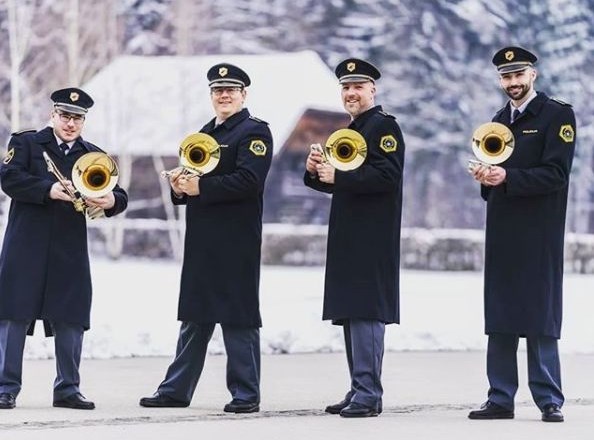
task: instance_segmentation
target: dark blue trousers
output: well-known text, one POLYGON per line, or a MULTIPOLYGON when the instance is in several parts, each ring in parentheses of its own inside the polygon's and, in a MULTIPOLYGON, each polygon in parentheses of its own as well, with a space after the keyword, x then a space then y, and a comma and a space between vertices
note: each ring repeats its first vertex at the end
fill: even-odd
POLYGON ((382 403, 383 388, 381 382, 381 377, 384 348, 385 323, 374 320, 350 319, 344 322, 343 327, 347 359, 351 381, 351 389, 346 398, 370 408, 380 408, 382 403))
MULTIPOLYGON (((168 369, 165 378, 158 388, 158 392, 177 400, 190 403, 203 369, 208 345, 213 333, 215 324, 200 324, 189 322, 182 322, 180 330, 175 357, 168 369)), ((227 359, 227 369, 226 373, 227 387, 233 399, 249 402, 260 402, 260 340, 258 328, 242 328, 221 324, 227 359)))
MULTIPOLYGON (((542 336, 536 337, 527 337, 528 385, 535 403, 542 410, 545 405, 553 403, 561 407, 565 401, 561 388, 561 378, 557 339, 552 337, 542 336)), ((490 386, 487 399, 508 409, 514 410, 514 398, 518 388, 517 355, 519 336, 511 334, 491 334, 488 341, 487 362, 487 374, 490 386)))
MULTIPOLYGON (((68 323, 50 322, 54 334, 56 365, 57 374, 54 383, 54 400, 59 400, 76 393, 80 392, 80 379, 79 370, 84 332, 83 326, 68 323)), ((16 396, 20 393, 22 382, 22 374, 23 354, 29 321, 0 320, 0 393, 10 393, 16 396)))

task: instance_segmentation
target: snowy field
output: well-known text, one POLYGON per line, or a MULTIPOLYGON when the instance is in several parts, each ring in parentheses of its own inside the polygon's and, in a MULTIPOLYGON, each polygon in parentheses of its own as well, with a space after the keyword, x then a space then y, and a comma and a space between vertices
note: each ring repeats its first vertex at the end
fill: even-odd
MULTIPOLYGON (((87 358, 109 358, 113 357, 173 355, 180 323, 176 320, 178 289, 181 263, 128 260, 112 261, 95 259, 91 262, 94 285, 94 297, 90 332, 86 332, 83 355, 87 358)), ((482 274, 478 272, 451 272, 403 271, 401 282, 401 325, 388 325, 386 333, 386 350, 484 350, 486 342, 483 330, 482 274)), ((324 271, 322 267, 293 267, 263 266, 261 282, 262 351, 267 353, 343 351, 341 328, 321 320, 323 279, 324 271)), ((594 353, 594 321, 592 317, 594 302, 594 275, 566 275, 563 333, 560 348, 563 352, 594 353)), ((36 336, 27 339, 25 357, 29 359, 53 357, 53 338, 43 338, 42 326, 37 326, 36 336)), ((218 326, 209 347, 211 353, 224 353, 220 330, 218 326)))

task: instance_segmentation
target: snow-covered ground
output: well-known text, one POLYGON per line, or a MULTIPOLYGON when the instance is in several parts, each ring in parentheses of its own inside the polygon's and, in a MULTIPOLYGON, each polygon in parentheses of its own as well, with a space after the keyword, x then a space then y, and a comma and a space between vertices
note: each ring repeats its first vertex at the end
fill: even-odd
MULTIPOLYGON (((174 353, 179 323, 176 319, 180 264, 176 262, 126 260, 114 261, 95 259, 91 261, 94 285, 94 295, 91 330, 85 334, 84 356, 88 358, 170 355, 174 353)), ((401 325, 388 326, 386 334, 386 350, 481 350, 485 348, 486 338, 483 333, 482 276, 481 272, 455 272, 403 271, 401 281, 401 325)), ((261 279, 262 351, 266 353, 343 351, 341 328, 321 321, 322 295, 324 272, 323 267, 293 267, 263 266, 261 279)), ((594 275, 566 275, 563 332, 560 348, 564 352, 594 353, 594 321, 591 316, 594 305, 594 275)), ((25 357, 29 359, 53 357, 53 338, 43 338, 42 326, 37 326, 36 335, 27 339, 25 357)), ((224 353, 220 330, 218 326, 209 347, 212 353, 224 353)))

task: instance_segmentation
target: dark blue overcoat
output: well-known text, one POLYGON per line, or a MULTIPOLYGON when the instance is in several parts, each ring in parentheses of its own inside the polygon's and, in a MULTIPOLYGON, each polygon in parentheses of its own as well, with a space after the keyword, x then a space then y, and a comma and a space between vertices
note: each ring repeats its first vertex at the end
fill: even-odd
POLYGON ((262 228, 263 190, 273 154, 273 144, 271 132, 266 123, 250 116, 249 111, 245 108, 216 127, 214 118, 200 130, 214 137, 221 146, 220 162, 214 170, 200 178, 200 194, 196 196, 185 196, 179 199, 172 193, 173 204, 186 204, 186 233, 178 312, 178 320, 202 323, 219 323, 241 327, 260 327, 259 292, 262 228))
POLYGON ((372 319, 390 323, 399 323, 399 270, 403 172, 405 149, 402 133, 394 117, 383 112, 381 106, 376 106, 358 116, 348 127, 360 133, 366 141, 368 152, 365 160, 359 168, 349 171, 335 171, 335 184, 326 184, 305 172, 304 183, 315 190, 332 193, 332 200, 329 224, 323 314, 323 319, 339 324, 345 319, 372 319))
POLYGON ((511 125, 509 104, 498 112, 492 120, 509 126, 515 137, 515 148, 509 159, 502 164, 507 173, 506 182, 496 187, 481 186, 481 193, 487 204, 485 264, 485 333, 507 333, 532 336, 544 335, 559 338, 561 333, 564 235, 569 179, 575 147, 575 117, 571 106, 549 98, 544 93, 538 93, 518 119, 511 125))
MULTIPOLYGON (((87 241, 86 217, 75 210, 72 203, 48 199, 50 188, 57 179, 49 172, 42 153, 47 152, 63 175, 70 178, 74 162, 85 153, 102 150, 79 137, 67 157, 62 153, 57 144, 52 128, 47 127, 38 132, 29 132, 13 135, 8 146, 8 153, 0 169, 0 181, 2 189, 11 199, 10 209, 0 259, 0 319, 33 321, 39 319, 79 324, 87 330, 90 326, 90 315, 92 290, 87 241)), ((123 211, 127 205, 127 193, 117 185, 114 191, 116 205, 105 213, 108 218, 123 211)))

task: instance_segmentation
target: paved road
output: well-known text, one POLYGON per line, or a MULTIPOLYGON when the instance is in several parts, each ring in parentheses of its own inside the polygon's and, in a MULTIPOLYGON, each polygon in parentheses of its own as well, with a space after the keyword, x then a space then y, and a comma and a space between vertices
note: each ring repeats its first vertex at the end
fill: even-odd
POLYGON ((323 407, 341 398, 348 386, 347 372, 343 354, 267 355, 262 359, 262 412, 250 415, 227 415, 221 409, 230 398, 225 387, 225 356, 210 356, 190 408, 146 409, 137 404, 141 396, 152 394, 170 362, 169 358, 133 358, 102 360, 82 360, 83 392, 98 405, 94 412, 51 408, 51 389, 55 368, 52 360, 25 361, 24 387, 17 401, 17 409, 0 411, 0 439, 82 439, 86 440, 126 438, 159 439, 277 439, 358 439, 379 437, 401 439, 547 439, 591 439, 594 426, 594 355, 566 354, 562 356, 564 387, 567 400, 564 410, 566 422, 561 424, 547 424, 540 421, 540 413, 531 400, 526 384, 525 353, 519 352, 520 381, 515 420, 495 421, 469 421, 465 415, 485 399, 484 352, 394 352, 386 354, 384 364, 384 412, 379 418, 351 420, 325 414, 323 407))

